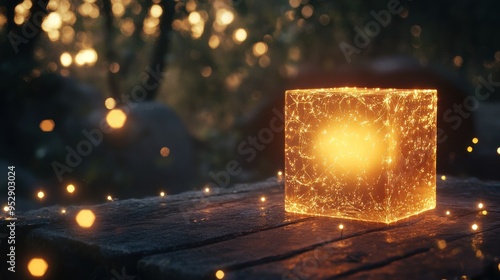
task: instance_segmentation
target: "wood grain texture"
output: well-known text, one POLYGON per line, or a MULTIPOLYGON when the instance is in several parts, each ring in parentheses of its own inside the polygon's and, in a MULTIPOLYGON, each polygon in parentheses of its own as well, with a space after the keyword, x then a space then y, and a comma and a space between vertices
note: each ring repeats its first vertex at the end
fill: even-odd
POLYGON ((438 182, 438 205, 436 209, 390 225, 308 216, 283 212, 283 186, 274 179, 259 183, 242 185, 229 189, 212 189, 210 193, 194 192, 171 196, 117 201, 86 207, 68 207, 66 214, 61 214, 60 207, 51 207, 29 212, 19 218, 18 228, 21 254, 19 267, 33 255, 42 255, 51 264, 48 279, 215 279, 215 272, 220 269, 225 272, 225 279, 457 279, 463 276, 480 279, 499 279, 500 245, 500 183, 486 183, 473 179, 450 179, 438 182), (91 209, 96 215, 96 223, 89 229, 79 228, 74 219, 75 214, 82 208, 91 209), (478 202, 483 202, 488 213, 483 216, 477 207, 478 202), (478 231, 471 230, 472 224, 478 224, 478 231), (265 203, 260 200, 261 196, 267 197, 265 203), (339 224, 344 224, 344 230, 340 231, 339 224), (444 213, 448 210, 452 213, 448 216, 444 213))

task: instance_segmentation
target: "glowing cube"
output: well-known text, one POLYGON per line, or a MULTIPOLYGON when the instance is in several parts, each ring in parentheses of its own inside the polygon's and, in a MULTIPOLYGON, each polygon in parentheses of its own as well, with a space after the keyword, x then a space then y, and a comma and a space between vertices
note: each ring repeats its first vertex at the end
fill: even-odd
POLYGON ((436 207, 436 144, 437 90, 372 89, 356 88, 333 88, 326 89, 288 90, 285 95, 285 211, 300 213, 378 222, 390 223, 436 207))

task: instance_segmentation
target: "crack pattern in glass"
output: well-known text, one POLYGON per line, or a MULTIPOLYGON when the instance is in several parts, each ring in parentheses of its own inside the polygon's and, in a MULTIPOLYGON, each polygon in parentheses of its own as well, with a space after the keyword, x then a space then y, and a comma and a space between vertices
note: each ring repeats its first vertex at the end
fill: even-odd
POLYGON ((291 212, 377 222, 390 223, 436 207, 436 140, 437 90, 342 88, 327 89, 288 90, 285 94, 285 210, 291 212))

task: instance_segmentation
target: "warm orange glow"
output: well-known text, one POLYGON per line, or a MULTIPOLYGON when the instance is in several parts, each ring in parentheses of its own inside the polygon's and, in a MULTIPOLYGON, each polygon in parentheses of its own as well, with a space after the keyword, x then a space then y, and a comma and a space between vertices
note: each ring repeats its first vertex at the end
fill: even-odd
POLYGON ((265 202, 266 200, 266 196, 265 198, 264 196, 260 198, 261 202, 265 202))
POLYGON ((54 130, 55 124, 53 120, 51 119, 45 119, 47 120, 42 120, 39 125, 40 129, 44 132, 50 132, 54 130))
POLYGON ((160 192, 160 196, 163 197, 165 196, 165 192, 160 192))
POLYGON ((436 207, 436 140, 437 92, 432 90, 367 89, 359 88, 335 88, 333 89, 291 90, 285 93, 285 209, 291 212, 390 223, 436 207))
POLYGON ((44 276, 48 268, 48 265, 46 261, 42 258, 32 258, 29 262, 27 268, 28 266, 28 270, 32 276, 36 277, 40 277, 44 276))
POLYGON ((479 209, 483 209, 484 208, 484 204, 482 203, 478 203, 478 207, 479 209))
POLYGON ((9 207, 7 206, 8 205, 4 206, 3 210, 6 212, 9 211, 9 207))
POLYGON ((485 210, 481 211, 481 214, 484 215, 484 216, 488 214, 489 213, 485 210))
POLYGON ((38 198, 43 199, 45 195, 43 191, 39 191, 37 194, 38 198))
POLYGON ((209 193, 210 191, 211 190, 207 187, 204 189, 205 193, 209 193))
POLYGON ((170 149, 167 147, 163 147, 160 149, 160 153, 162 157, 167 157, 170 153, 170 149))
POLYGON ((79 226, 83 228, 90 228, 93 224, 95 220, 95 216, 93 212, 91 210, 83 209, 85 210, 80 210, 75 219, 79 226))
POLYGON ((441 178, 441 180, 445 181, 447 178, 445 175, 442 175, 441 178))
POLYGON ((109 111, 106 117, 106 120, 108 124, 111 128, 118 129, 124 126, 125 122, 127 118, 126 114, 120 109, 111 109, 113 110, 109 111))
POLYGON ((233 40, 237 43, 241 43, 246 40, 247 36, 247 31, 245 29, 241 28, 240 28, 236 30, 235 30, 233 34, 233 40))
POLYGON ((254 56, 258 57, 263 55, 267 53, 268 49, 268 45, 266 43, 262 42, 257 42, 259 43, 254 44, 253 48, 253 52, 254 56))
POLYGON ((72 56, 67 52, 63 52, 60 57, 60 61, 62 66, 67 67, 71 65, 72 63, 72 56))
POLYGON ((234 13, 226 9, 222 8, 223 9, 219 9, 216 13, 216 23, 220 25, 225 26, 229 24, 234 20, 234 13))
POLYGON ((113 200, 112 196, 108 195, 107 198, 108 201, 112 201, 113 200))
POLYGON ((474 137, 472 140, 472 142, 473 144, 477 144, 479 142, 478 138, 474 137))
POLYGON ((110 110, 115 108, 116 104, 116 103, 115 99, 114 99, 110 97, 105 100, 105 107, 110 110))
POLYGON ((467 152, 469 152, 469 153, 473 151, 473 148, 470 146, 467 147, 467 152))
POLYGON ((475 231, 479 229, 477 228, 479 228, 477 224, 473 224, 471 227, 473 231, 474 230, 475 231))
POLYGON ((73 193, 75 190, 76 189, 74 185, 73 184, 69 184, 66 189, 68 193, 73 193))
POLYGON ((216 278, 219 279, 223 279, 225 275, 225 274, 222 270, 218 270, 215 274, 216 278))
POLYGON ((446 215, 450 216, 449 215, 451 214, 450 211, 446 211, 446 215))
POLYGON ((65 214, 66 212, 65 208, 64 210, 63 208, 61 211, 62 214, 65 214))
POLYGON ((340 224, 339 227, 340 230, 343 230, 344 229, 344 225, 342 224, 340 224))

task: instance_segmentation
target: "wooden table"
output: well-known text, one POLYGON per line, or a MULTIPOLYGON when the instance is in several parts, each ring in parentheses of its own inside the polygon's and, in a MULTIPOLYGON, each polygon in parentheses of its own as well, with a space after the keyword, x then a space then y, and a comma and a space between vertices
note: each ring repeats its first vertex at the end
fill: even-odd
MULTIPOLYGON (((438 182, 438 207, 421 215, 390 225, 309 216, 285 213, 283 203, 283 185, 273 178, 263 182, 236 186, 230 189, 211 189, 209 193, 193 192, 170 196, 115 201, 87 207, 73 206, 65 208, 67 213, 61 213, 61 207, 51 207, 29 212, 18 217, 16 232, 17 279, 29 279, 26 275, 26 265, 31 257, 40 256, 47 260, 49 268, 45 279, 216 279, 216 271, 223 270, 225 279, 467 279, 500 279, 500 183, 485 183, 475 179, 464 180, 453 178, 438 182), (97 216, 92 228, 80 228, 75 221, 75 215, 83 208, 91 209, 97 216), (483 215, 476 205, 483 203, 488 214, 483 215), (471 228, 473 224, 479 225, 476 231, 471 228), (341 233, 340 224, 345 225, 341 233)), ((2 267, 2 276, 12 277, 12 273, 5 274, 6 269, 2 267)))

